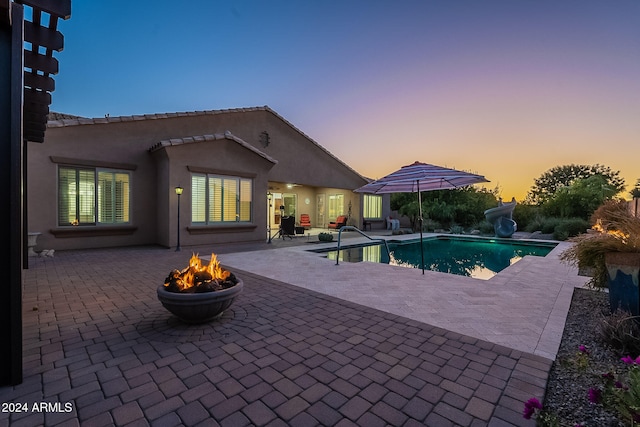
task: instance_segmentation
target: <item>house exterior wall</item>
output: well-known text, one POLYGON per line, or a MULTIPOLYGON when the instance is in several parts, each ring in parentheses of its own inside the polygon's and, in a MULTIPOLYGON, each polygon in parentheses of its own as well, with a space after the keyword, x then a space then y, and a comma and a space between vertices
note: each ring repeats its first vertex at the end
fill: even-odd
MULTIPOLYGON (((168 164, 168 182, 176 183, 184 189, 181 199, 180 214, 180 232, 181 244, 186 246, 216 243, 225 243, 243 241, 256 241, 265 239, 266 223, 265 196, 267 192, 267 175, 273 164, 264 158, 242 147, 232 140, 222 139, 219 140, 170 146, 163 149, 164 153, 158 157, 158 161, 168 164), (252 179, 252 219, 250 223, 244 223, 204 226, 191 224, 191 172, 239 176, 252 179)), ((175 246, 177 241, 177 198, 174 185, 169 187, 159 187, 161 193, 159 199, 160 206, 167 206, 169 214, 159 223, 158 244, 170 247, 175 246)), ((153 152, 154 157, 160 154, 153 152)))
POLYGON ((104 125, 74 126, 47 130, 45 142, 41 144, 29 143, 27 148, 28 192, 28 222, 29 232, 41 232, 38 242, 38 249, 70 249, 151 244, 156 243, 157 217, 148 213, 158 211, 156 195, 157 188, 156 167, 146 148, 151 145, 148 140, 136 141, 123 130, 104 125), (122 232, 107 232, 103 235, 82 234, 79 226, 76 233, 69 236, 55 236, 54 232, 59 229, 57 222, 57 167, 61 164, 76 165, 80 163, 93 163, 98 166, 129 167, 134 177, 131 187, 131 219, 136 231, 122 232))
POLYGON ((174 187, 178 185, 184 188, 180 210, 180 237, 182 246, 243 241, 258 241, 265 238, 267 225, 266 195, 272 182, 300 184, 296 221, 305 209, 315 219, 315 195, 327 189, 336 189, 345 194, 345 213, 348 200, 352 200, 352 212, 359 212, 361 197, 351 191, 365 184, 366 180, 269 108, 260 108, 143 116, 50 121, 44 144, 29 143, 27 148, 28 186, 28 231, 41 233, 36 250, 52 249, 56 250, 155 244, 170 247, 177 245, 177 198, 174 187), (57 167, 62 164, 79 164, 126 169, 131 171, 131 225, 127 227, 58 227, 57 222, 57 167), (193 170, 252 177, 253 181, 252 220, 250 224, 202 227, 191 224, 191 207, 190 178, 193 170), (231 132, 233 137, 189 143, 173 144, 173 140, 203 135, 219 135, 231 132), (307 197, 311 200, 309 205, 303 204, 307 197))

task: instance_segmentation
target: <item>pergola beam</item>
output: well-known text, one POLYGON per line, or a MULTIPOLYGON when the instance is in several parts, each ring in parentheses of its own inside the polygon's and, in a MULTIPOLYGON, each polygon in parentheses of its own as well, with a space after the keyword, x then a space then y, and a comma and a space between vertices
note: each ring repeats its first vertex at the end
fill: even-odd
POLYGON ((0 197, 7 202, 9 219, 0 230, 0 240, 5 246, 4 253, 8 254, 8 281, 0 289, 0 362, 0 385, 16 385, 22 382, 22 270, 28 268, 27 243, 28 236, 27 199, 26 141, 43 142, 51 100, 51 93, 56 87, 50 75, 58 73, 58 62, 53 56, 53 52, 62 50, 64 38, 56 29, 58 18, 67 19, 71 15, 71 0, 0 0, 0 142, 0 177, 7 185, 0 189, 0 197), (24 4, 32 8, 32 22, 25 21, 24 4), (31 45, 30 50, 25 51, 25 41, 31 45), (42 19, 42 13, 49 13, 48 19, 42 19), (48 26, 40 25, 44 20, 48 26))
POLYGON ((21 3, 42 11, 46 12, 57 17, 65 20, 70 18, 71 12, 71 0, 16 0, 17 3, 21 3))

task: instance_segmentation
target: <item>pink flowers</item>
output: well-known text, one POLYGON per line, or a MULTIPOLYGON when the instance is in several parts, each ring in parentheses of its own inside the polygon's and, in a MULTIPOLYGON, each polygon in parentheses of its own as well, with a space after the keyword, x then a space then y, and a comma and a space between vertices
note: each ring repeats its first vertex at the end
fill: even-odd
POLYGON ((590 403, 594 404, 598 404, 602 402, 602 392, 600 389, 596 388, 590 388, 588 392, 588 398, 590 403))
MULTIPOLYGON (((601 375, 602 386, 589 388, 587 398, 590 403, 596 405, 602 405, 605 409, 617 412, 620 419, 632 420, 640 422, 640 356, 634 358, 628 355, 619 360, 628 366, 628 371, 618 375, 614 369, 601 375)), ((535 419, 536 425, 546 427, 559 426, 560 422, 557 415, 545 408, 537 398, 530 398, 524 405, 523 417, 528 420, 535 419)), ((576 368, 583 370, 588 369, 590 356, 588 348, 584 345, 580 345, 577 352, 571 360, 576 368)), ((581 427, 579 423, 574 427, 581 427)))
POLYGON ((602 374, 603 388, 593 388, 589 389, 588 396, 589 401, 593 404, 600 404, 610 410, 615 410, 622 418, 636 420, 640 420, 640 392, 640 356, 635 359, 628 355, 619 360, 630 367, 626 377, 627 384, 620 381, 614 372, 610 372, 602 374))
POLYGON ((536 398, 530 398, 525 404, 525 408, 523 413, 523 417, 526 419, 531 419, 532 417, 535 413, 536 409, 541 410, 542 410, 542 405, 538 399, 536 398))
POLYGON ((640 365, 640 356, 639 356, 635 359, 628 355, 620 359, 623 362, 628 365, 640 365))

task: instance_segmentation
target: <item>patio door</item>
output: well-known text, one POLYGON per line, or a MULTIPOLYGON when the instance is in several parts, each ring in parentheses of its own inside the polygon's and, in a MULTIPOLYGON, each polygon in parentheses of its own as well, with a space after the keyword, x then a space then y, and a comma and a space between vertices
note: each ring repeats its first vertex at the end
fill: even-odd
POLYGON ((325 194, 318 194, 316 201, 316 227, 326 228, 326 220, 325 203, 326 201, 325 194))
POLYGON ((329 194, 329 207, 328 212, 329 218, 332 222, 339 216, 345 214, 344 209, 344 194, 329 194))
POLYGON ((297 194, 293 193, 283 193, 282 197, 284 209, 284 216, 293 216, 295 219, 297 208, 297 194))

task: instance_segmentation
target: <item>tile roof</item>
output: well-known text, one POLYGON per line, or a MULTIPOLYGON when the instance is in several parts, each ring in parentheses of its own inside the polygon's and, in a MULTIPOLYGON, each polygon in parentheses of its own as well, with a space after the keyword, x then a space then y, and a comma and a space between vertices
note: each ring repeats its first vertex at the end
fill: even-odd
POLYGON ((164 113, 124 116, 106 116, 103 118, 88 118, 80 117, 65 119, 52 120, 48 122, 48 127, 62 127, 82 125, 117 123, 147 120, 154 120, 181 117, 193 117, 205 115, 213 115, 231 113, 259 111, 268 111, 279 117, 286 122, 284 119, 267 106, 255 107, 215 110, 206 110, 182 112, 164 113))
POLYGON ((148 149, 152 152, 159 150, 165 147, 172 146, 209 141, 222 140, 224 139, 233 141, 264 158, 274 164, 278 164, 278 161, 265 153, 257 149, 252 145, 237 137, 227 130, 224 134, 213 134, 180 138, 174 138, 160 141, 148 149))

